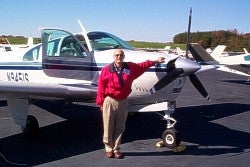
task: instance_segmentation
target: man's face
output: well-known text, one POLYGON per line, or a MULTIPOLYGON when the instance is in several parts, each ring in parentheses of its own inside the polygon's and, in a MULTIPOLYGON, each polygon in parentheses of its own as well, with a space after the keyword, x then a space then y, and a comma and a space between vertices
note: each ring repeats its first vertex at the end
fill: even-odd
POLYGON ((125 57, 124 52, 121 50, 116 50, 114 53, 113 58, 114 56, 114 60, 116 64, 122 64, 125 57))

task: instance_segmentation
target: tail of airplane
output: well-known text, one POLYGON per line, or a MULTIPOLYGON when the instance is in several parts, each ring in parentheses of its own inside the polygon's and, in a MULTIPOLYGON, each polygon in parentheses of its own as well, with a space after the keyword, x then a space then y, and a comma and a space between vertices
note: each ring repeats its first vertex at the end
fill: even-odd
POLYGON ((177 55, 185 56, 186 52, 187 51, 182 50, 180 47, 176 47, 176 51, 177 55))
POLYGON ((176 47, 176 51, 178 55, 181 55, 181 51, 180 47, 176 47))
POLYGON ((247 54, 250 53, 245 49, 247 48, 243 48, 246 55, 247 54))
POLYGON ((216 59, 216 58, 220 57, 224 50, 225 50, 226 46, 224 45, 219 45, 216 47, 215 48, 211 53, 210 55, 214 58, 216 59))
POLYGON ((32 37, 28 37, 27 46, 32 46, 34 44, 33 39, 32 37))
POLYGON ((165 50, 170 50, 170 46, 168 45, 166 45, 164 49, 165 50))
POLYGON ((200 44, 196 43, 192 43, 189 45, 189 49, 192 54, 194 59, 197 61, 202 63, 215 65, 219 64, 213 57, 206 52, 206 51, 200 44))

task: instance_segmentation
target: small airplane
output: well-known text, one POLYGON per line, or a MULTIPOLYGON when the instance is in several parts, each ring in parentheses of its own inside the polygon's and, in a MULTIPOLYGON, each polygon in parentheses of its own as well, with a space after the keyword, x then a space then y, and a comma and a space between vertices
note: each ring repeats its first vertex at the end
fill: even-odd
MULTIPOLYGON (((113 53, 115 49, 119 48, 124 50, 126 56, 125 61, 141 62, 147 60, 154 60, 160 56, 165 57, 165 63, 150 68, 146 72, 133 82, 132 88, 132 92, 128 98, 129 102, 129 112, 153 112, 164 111, 163 117, 167 122, 167 129, 163 132, 162 137, 165 146, 171 148, 179 145, 181 141, 180 137, 174 126, 177 121, 171 116, 174 112, 176 107, 176 99, 180 94, 187 77, 189 77, 191 81, 204 98, 209 99, 209 95, 195 74, 209 69, 189 59, 173 54, 160 53, 156 52, 147 52, 135 50, 126 42, 116 36, 106 32, 86 32, 81 23, 82 33, 73 34, 67 31, 58 29, 43 29, 41 33, 41 39, 42 43, 35 45, 24 54, 22 61, 16 62, 0 62, 0 97, 7 99, 8 108, 15 123, 21 126, 24 134, 33 134, 38 130, 39 126, 37 119, 33 116, 28 114, 29 107, 33 99, 57 100, 58 99, 73 102, 83 102, 86 104, 94 104, 96 96, 97 90, 98 77, 102 68, 113 61, 113 53)), ((191 21, 191 9, 189 19, 191 21)))
POLYGON ((19 50, 23 48, 27 48, 33 45, 34 44, 33 39, 32 37, 28 37, 27 42, 26 44, 10 44, 9 40, 6 38, 4 39, 6 42, 0 44, 0 48, 4 49, 2 50, 7 52, 12 51, 19 50))
POLYGON ((149 52, 163 52, 170 53, 171 51, 170 46, 166 45, 168 46, 166 46, 163 48, 138 48, 136 49, 141 50, 149 52))
POLYGON ((195 59, 201 62, 205 60, 206 60, 208 64, 213 64, 218 66, 219 68, 216 69, 237 74, 248 76, 249 78, 248 77, 247 81, 250 81, 250 54, 244 47, 245 54, 241 54, 227 55, 223 54, 223 52, 226 47, 225 45, 218 45, 211 53, 211 54, 206 53, 206 51, 198 44, 193 43, 195 44, 191 44, 191 47, 193 47, 197 49, 199 48, 200 53, 199 54, 193 54, 193 56, 195 55, 196 57, 195 59))
POLYGON ((27 43, 25 44, 10 44, 7 38, 5 38, 5 42, 6 41, 4 44, 0 44, 0 62, 13 61, 22 61, 23 55, 28 49, 34 45, 32 37, 28 37, 27 43))

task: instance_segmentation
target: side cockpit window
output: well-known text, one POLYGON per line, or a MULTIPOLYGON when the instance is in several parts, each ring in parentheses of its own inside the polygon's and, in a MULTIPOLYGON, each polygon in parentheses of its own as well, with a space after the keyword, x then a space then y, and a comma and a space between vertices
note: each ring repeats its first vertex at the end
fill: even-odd
POLYGON ((27 52, 25 53, 23 57, 23 61, 37 61, 39 56, 39 52, 41 47, 41 44, 39 44, 39 45, 31 49, 27 52))
POLYGON ((81 57, 82 55, 81 56, 82 51, 79 44, 77 42, 73 37, 69 36, 68 36, 64 38, 61 45, 60 52, 60 56, 67 57, 81 57))
POLYGON ((45 51, 43 52, 45 53, 47 57, 58 57, 77 58, 83 58, 87 57, 87 51, 85 47, 80 44, 80 41, 73 35, 67 32, 62 30, 46 29, 47 30, 43 30, 43 42, 45 51))
POLYGON ((83 35, 81 34, 76 34, 75 36, 83 45, 86 49, 88 49, 89 52, 89 49, 87 45, 87 43, 83 35))

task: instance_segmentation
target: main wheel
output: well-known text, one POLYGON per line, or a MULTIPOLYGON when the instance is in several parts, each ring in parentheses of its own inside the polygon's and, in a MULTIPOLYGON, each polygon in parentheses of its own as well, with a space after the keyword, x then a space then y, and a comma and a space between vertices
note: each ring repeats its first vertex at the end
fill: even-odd
POLYGON ((162 136, 163 142, 165 146, 166 147, 171 148, 171 149, 179 145, 181 141, 180 138, 180 137, 178 133, 175 129, 171 128, 172 129, 167 129, 163 132, 162 136))
POLYGON ((39 128, 39 124, 38 121, 35 116, 31 115, 28 115, 27 117, 26 124, 25 128, 23 130, 23 134, 27 135, 28 136, 32 136, 36 135, 39 128))

